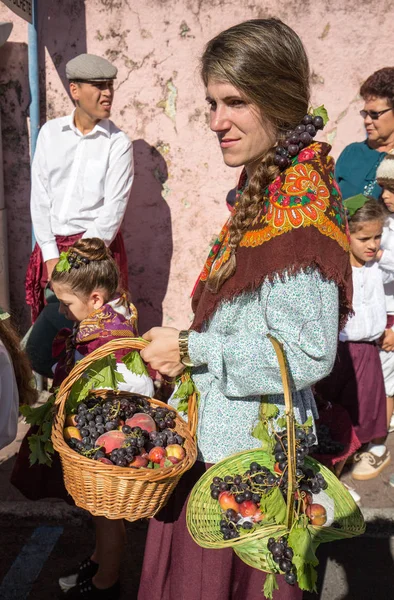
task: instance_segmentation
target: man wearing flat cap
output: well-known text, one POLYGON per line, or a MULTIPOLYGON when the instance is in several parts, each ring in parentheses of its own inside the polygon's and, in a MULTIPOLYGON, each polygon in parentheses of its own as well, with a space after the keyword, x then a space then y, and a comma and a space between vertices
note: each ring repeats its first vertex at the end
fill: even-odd
POLYGON ((133 165, 132 144, 127 135, 109 120, 114 96, 113 84, 118 69, 105 59, 91 54, 82 54, 67 62, 66 75, 69 82, 71 97, 75 105, 72 114, 49 121, 41 128, 32 167, 31 200, 31 215, 37 243, 30 258, 26 279, 26 300, 31 309, 33 323, 37 321, 29 337, 27 350, 35 370, 44 375, 50 376, 51 351, 52 341, 58 330, 70 324, 63 316, 58 314, 58 302, 48 287, 52 272, 59 259, 60 252, 65 250, 81 237, 99 237, 110 247, 121 272, 123 287, 127 289, 127 260, 120 228, 127 205, 133 178, 133 165))

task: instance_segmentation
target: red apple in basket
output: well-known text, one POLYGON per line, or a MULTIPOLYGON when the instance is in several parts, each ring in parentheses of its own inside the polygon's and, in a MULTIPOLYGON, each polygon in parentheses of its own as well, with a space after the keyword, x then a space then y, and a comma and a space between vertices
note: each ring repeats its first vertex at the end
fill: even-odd
POLYGON ((154 462, 152 463, 160 464, 161 460, 165 458, 166 458, 166 452, 165 448, 161 447, 155 447, 150 450, 150 451, 148 455, 148 460, 154 462))
POLYGON ((242 516, 243 517, 253 517, 259 509, 257 505, 253 501, 249 500, 246 500, 240 504, 239 505, 239 512, 242 516))
POLYGON ((224 491, 219 494, 218 500, 221 508, 225 511, 228 509, 232 509, 239 513, 239 505, 235 500, 234 495, 227 491, 224 491))
POLYGON ((326 509, 322 505, 315 503, 316 504, 311 504, 306 507, 305 513, 309 519, 312 525, 321 526, 325 524, 327 520, 327 516, 326 509))
POLYGON ((166 452, 168 457, 173 456, 179 460, 183 460, 185 458, 186 454, 186 453, 183 447, 178 444, 171 444, 166 447, 166 452))
POLYGON ((253 521, 253 522, 257 523, 261 521, 265 518, 265 515, 261 512, 260 507, 252 517, 253 521))

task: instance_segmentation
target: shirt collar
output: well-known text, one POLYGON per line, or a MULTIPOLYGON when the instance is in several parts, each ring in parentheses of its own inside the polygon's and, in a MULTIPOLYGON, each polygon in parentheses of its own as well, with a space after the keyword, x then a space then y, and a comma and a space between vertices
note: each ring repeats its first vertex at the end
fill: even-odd
POLYGON ((93 129, 93 130, 84 136, 75 125, 74 121, 75 109, 71 113, 67 118, 66 123, 62 126, 62 131, 68 131, 70 130, 80 137, 88 137, 93 135, 97 132, 101 132, 108 137, 110 137, 109 119, 103 119, 98 122, 93 129))

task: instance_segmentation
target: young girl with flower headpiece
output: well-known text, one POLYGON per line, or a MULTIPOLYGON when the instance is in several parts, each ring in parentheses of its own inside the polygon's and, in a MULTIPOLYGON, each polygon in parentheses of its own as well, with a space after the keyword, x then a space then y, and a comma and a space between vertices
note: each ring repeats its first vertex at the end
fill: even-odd
MULTIPOLYGON (((54 353, 58 360, 54 369, 54 387, 59 386, 68 375, 76 362, 111 340, 119 338, 132 338, 137 336, 137 310, 119 290, 119 274, 117 266, 104 242, 97 238, 77 240, 67 252, 63 253, 52 275, 52 287, 60 303, 60 311, 69 319, 75 322, 73 331, 61 330, 54 344, 54 353)), ((60 578, 59 583, 65 593, 64 598, 115 600, 119 595, 119 570, 125 542, 124 524, 122 520, 110 520, 103 517, 94 517, 96 532, 96 546, 93 554, 70 573, 60 578)), ((11 480, 28 498, 35 499, 54 496, 68 499, 63 482, 59 458, 55 456, 51 467, 40 465, 27 466, 29 431, 24 440, 11 480)), ((139 393, 151 397, 154 390, 152 381, 148 375, 138 375, 131 372, 121 360, 130 350, 126 349, 115 352, 117 371, 123 375, 124 382, 118 385, 118 389, 139 393)))
POLYGON ((394 280, 394 272, 380 269, 379 260, 382 254, 380 248, 383 226, 387 217, 384 206, 373 198, 360 194, 344 201, 347 210, 350 233, 350 257, 352 268, 353 290, 353 307, 354 313, 340 333, 337 357, 332 374, 316 385, 316 392, 324 399, 339 403, 346 408, 351 418, 357 437, 363 446, 362 450, 354 455, 354 464, 352 470, 352 478, 356 480, 367 480, 375 477, 390 463, 390 453, 385 444, 387 432, 386 399, 383 375, 379 354, 379 342, 386 328, 386 314, 384 284, 394 280))

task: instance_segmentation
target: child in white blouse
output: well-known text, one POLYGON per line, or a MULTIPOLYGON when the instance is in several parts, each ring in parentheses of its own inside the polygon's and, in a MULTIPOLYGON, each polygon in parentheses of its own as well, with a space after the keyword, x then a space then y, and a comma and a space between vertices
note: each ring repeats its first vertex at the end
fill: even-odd
MULTIPOLYGON (((381 340, 381 349, 380 356, 384 378, 386 395, 387 415, 387 425, 389 433, 394 431, 394 320, 394 281, 384 285, 385 292, 387 319, 386 328, 381 340)), ((387 270, 394 269, 394 155, 388 154, 378 167, 376 175, 377 181, 383 189, 381 197, 389 214, 383 229, 382 242, 381 246, 383 251, 379 263, 380 267, 387 270)))
POLYGON ((355 463, 352 470, 352 478, 358 480, 365 480, 375 478, 390 462, 390 454, 384 442, 387 434, 386 409, 386 398, 382 368, 380 360, 378 343, 385 330, 386 318, 384 283, 394 280, 394 273, 379 268, 380 248, 383 227, 386 217, 384 206, 373 198, 360 195, 347 199, 344 203, 348 213, 350 236, 350 260, 352 268, 353 290, 353 307, 354 313, 340 333, 337 357, 333 370, 329 377, 316 385, 316 392, 326 400, 339 403, 348 410, 358 438, 363 445, 362 450, 355 455, 355 463))

